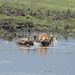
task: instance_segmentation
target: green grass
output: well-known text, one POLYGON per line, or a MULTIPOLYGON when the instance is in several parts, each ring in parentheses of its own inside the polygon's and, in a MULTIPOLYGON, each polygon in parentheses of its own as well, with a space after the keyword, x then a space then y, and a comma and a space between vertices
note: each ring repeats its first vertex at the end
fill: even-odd
POLYGON ((70 9, 73 11, 75 11, 75 0, 0 0, 0 6, 3 5, 15 8, 30 8, 36 10, 37 9, 41 9, 43 11, 48 9, 53 10, 61 10, 59 11, 70 9))
MULTIPOLYGON (((13 28, 17 26, 20 26, 20 24, 27 25, 32 23, 34 28, 31 28, 35 30, 40 30, 40 31, 44 29, 48 29, 46 30, 53 32, 66 33, 66 34, 70 32, 71 33, 75 33, 75 0, 0 0, 0 26, 3 25, 5 26, 4 23, 8 25, 10 30, 12 29, 17 30, 13 28), (38 15, 36 15, 34 17, 34 13, 38 15), (26 15, 21 15, 24 14, 26 15)), ((25 28, 20 28, 23 29, 25 28)))

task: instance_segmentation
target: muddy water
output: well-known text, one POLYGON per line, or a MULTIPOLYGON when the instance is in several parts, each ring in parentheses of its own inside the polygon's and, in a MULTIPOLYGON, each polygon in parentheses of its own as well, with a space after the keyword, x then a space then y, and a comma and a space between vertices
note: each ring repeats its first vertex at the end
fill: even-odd
POLYGON ((36 46, 28 47, 19 47, 14 44, 14 42, 18 40, 19 39, 14 39, 11 41, 9 41, 9 42, 3 39, 0 39, 0 75, 75 75, 75 38, 70 37, 67 39, 65 39, 61 37, 62 38, 58 38, 58 44, 52 45, 48 47, 41 47, 37 45, 36 46))

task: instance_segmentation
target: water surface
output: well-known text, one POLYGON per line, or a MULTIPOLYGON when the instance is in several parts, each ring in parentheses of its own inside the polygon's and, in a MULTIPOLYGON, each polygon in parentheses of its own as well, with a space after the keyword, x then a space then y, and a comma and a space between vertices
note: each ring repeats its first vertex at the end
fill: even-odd
POLYGON ((58 38, 58 44, 52 45, 54 46, 45 47, 41 47, 35 46, 34 48, 34 46, 27 48, 29 47, 19 47, 14 44, 14 42, 15 42, 19 39, 13 39, 12 41, 6 42, 6 40, 2 39, 0 39, 0 75, 75 75, 75 58, 74 60, 75 56, 75 38, 70 37, 67 39, 65 39, 61 37, 62 38, 58 38))

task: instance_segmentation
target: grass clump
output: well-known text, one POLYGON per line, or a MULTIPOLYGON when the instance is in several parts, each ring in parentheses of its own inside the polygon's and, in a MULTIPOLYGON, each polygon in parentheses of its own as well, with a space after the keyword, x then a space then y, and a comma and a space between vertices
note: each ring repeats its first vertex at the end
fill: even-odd
POLYGON ((69 34, 75 33, 75 1, 73 0, 65 0, 67 1, 63 0, 37 0, 39 1, 35 0, 0 0, 0 32, 1 30, 2 29, 8 32, 17 32, 26 30, 31 29, 34 31, 44 31, 55 32, 64 34, 68 34, 71 33, 69 34))

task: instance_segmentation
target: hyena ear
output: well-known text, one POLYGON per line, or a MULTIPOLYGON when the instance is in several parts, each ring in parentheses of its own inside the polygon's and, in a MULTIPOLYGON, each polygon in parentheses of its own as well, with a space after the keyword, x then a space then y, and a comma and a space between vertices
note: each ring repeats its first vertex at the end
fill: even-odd
POLYGON ((34 41, 38 41, 38 36, 36 35, 33 36, 34 41))
POLYGON ((36 36, 34 34, 33 39, 34 42, 36 40, 36 36))
POLYGON ((50 45, 51 44, 51 40, 49 40, 50 45))
POLYGON ((37 36, 33 36, 34 40, 36 40, 37 36))

